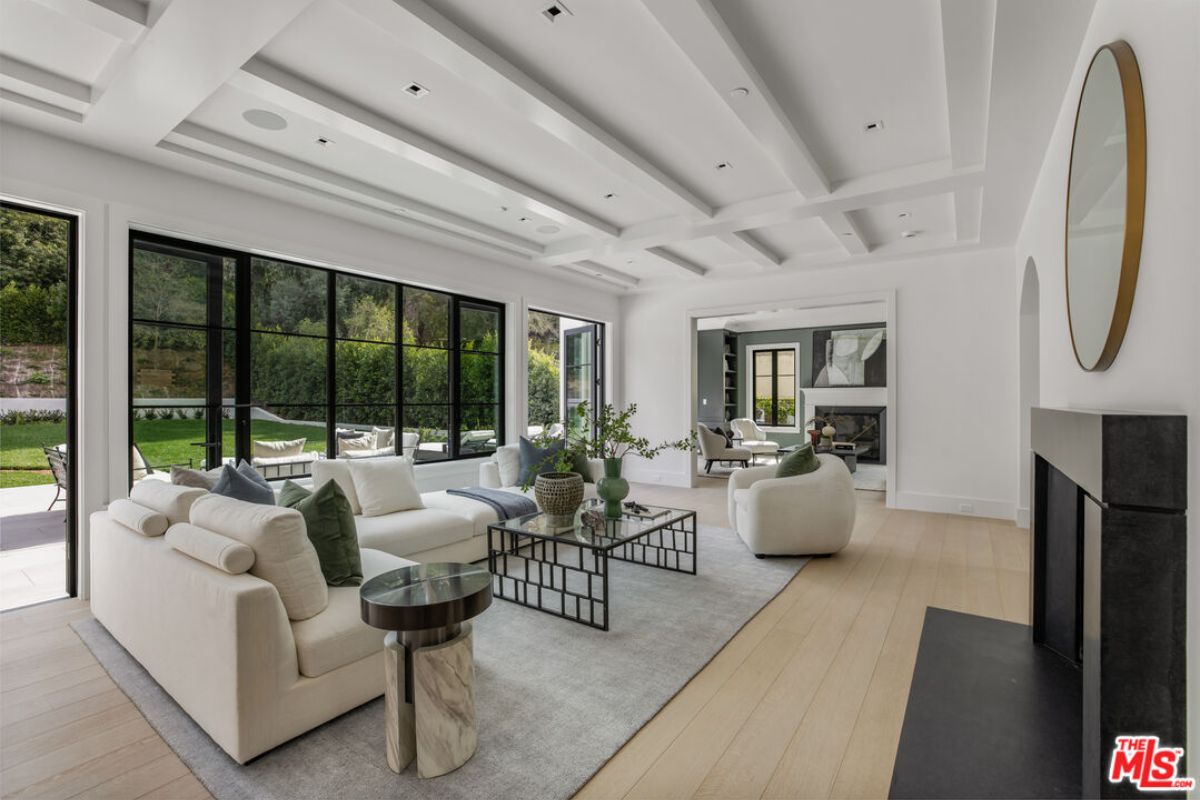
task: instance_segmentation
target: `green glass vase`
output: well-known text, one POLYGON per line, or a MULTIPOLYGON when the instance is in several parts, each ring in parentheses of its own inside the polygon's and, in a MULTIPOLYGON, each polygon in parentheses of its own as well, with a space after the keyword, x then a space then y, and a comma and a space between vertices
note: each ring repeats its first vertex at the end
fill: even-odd
POLYGON ((628 481, 621 477, 622 459, 618 458, 607 458, 603 460, 604 472, 604 477, 599 480, 596 487, 598 496, 605 501, 605 517, 611 519, 619 519, 622 514, 622 500, 629 495, 629 486, 628 481))

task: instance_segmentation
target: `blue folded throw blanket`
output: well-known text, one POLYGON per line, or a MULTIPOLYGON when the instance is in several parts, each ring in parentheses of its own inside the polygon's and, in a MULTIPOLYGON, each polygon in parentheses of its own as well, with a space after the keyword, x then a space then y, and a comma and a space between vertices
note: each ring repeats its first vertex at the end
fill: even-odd
POLYGON ((465 497, 485 504, 491 507, 498 516, 498 520, 506 520, 537 512, 537 505, 533 500, 521 494, 502 490, 480 487, 467 487, 469 488, 447 490, 447 494, 465 497))

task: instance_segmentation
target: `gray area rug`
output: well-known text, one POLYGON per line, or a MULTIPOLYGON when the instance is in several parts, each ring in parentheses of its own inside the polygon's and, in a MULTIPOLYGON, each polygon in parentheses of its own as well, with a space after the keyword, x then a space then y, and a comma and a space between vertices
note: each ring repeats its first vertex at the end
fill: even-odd
POLYGON ((390 771, 385 758, 383 699, 374 700, 240 767, 217 747, 94 618, 72 626, 124 692, 218 800, 238 798, 568 798, 719 651, 726 642, 799 571, 807 559, 756 559, 730 529, 699 527, 699 572, 694 576, 611 561, 611 629, 607 633, 498 600, 474 622, 479 740, 477 754, 459 770, 432 780, 419 780, 413 764, 400 776, 390 771))

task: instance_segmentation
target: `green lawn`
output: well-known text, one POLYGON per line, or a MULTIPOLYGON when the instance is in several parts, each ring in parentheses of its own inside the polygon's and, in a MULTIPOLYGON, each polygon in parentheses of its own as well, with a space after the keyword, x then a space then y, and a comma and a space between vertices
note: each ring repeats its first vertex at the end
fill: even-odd
POLYGON ((37 422, 18 425, 0 425, 0 488, 6 488, 55 483, 41 446, 52 446, 62 443, 66 437, 66 423, 37 422))
MULTIPOLYGON (((41 447, 61 444, 66 438, 66 423, 39 423, 0 426, 0 488, 54 483, 41 447)), ((134 424, 135 439, 151 467, 168 467, 173 464, 192 464, 197 468, 202 466, 204 451, 192 444, 205 441, 205 428, 203 420, 139 420, 134 424)), ((315 426, 254 420, 251 433, 255 439, 272 440, 308 439, 306 451, 325 452, 325 428, 315 426)), ((232 420, 226 420, 223 425, 224 454, 234 453, 234 429, 232 420)))

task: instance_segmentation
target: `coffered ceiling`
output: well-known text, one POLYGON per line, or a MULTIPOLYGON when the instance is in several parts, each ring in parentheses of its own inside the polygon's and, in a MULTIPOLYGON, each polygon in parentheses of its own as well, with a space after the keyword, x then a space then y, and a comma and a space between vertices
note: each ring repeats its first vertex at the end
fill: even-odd
POLYGON ((0 110, 5 120, 540 271, 571 271, 628 290, 1011 243, 1015 237, 1091 11, 1089 0, 562 0, 155 0, 0 0, 0 110))

